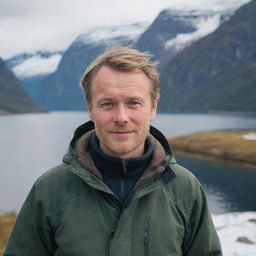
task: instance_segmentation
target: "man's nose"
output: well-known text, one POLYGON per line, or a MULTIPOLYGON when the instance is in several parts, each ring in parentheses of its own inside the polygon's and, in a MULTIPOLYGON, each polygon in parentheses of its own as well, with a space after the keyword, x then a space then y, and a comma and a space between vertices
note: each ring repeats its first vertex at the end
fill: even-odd
POLYGON ((128 114, 128 110, 126 109, 124 105, 118 105, 120 106, 116 106, 116 109, 114 119, 115 123, 124 124, 128 122, 129 118, 128 114))

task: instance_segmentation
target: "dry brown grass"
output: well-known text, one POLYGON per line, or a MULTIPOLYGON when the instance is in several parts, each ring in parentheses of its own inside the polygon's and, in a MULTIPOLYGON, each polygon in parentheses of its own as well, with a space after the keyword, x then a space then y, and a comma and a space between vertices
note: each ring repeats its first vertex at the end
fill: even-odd
POLYGON ((0 255, 4 254, 3 253, 3 251, 6 245, 11 231, 15 222, 16 218, 16 213, 14 212, 8 212, 10 213, 1 214, 0 217, 0 255))
POLYGON ((208 132, 196 133, 192 134, 169 139, 169 142, 174 150, 175 151, 190 153, 209 156, 224 160, 228 160, 237 162, 243 164, 247 164, 256 167, 256 140, 247 140, 243 138, 243 135, 251 132, 256 133, 256 131, 249 130, 251 131, 224 131, 208 132))

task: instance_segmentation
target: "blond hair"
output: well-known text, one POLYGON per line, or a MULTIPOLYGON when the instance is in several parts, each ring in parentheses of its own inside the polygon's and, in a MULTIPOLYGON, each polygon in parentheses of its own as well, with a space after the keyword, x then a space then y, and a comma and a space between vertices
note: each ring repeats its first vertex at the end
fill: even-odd
POLYGON ((80 84, 84 91, 84 95, 88 103, 91 99, 91 87, 94 79, 97 73, 102 66, 107 66, 119 71, 128 72, 138 69, 144 72, 145 75, 147 76, 151 83, 151 96, 153 100, 159 100, 159 93, 160 89, 159 84, 159 76, 156 69, 157 62, 151 62, 150 60, 153 56, 147 53, 143 53, 138 51, 134 49, 126 48, 116 48, 118 49, 113 49, 106 52, 96 58, 88 67, 83 75, 81 79, 81 83, 80 84))

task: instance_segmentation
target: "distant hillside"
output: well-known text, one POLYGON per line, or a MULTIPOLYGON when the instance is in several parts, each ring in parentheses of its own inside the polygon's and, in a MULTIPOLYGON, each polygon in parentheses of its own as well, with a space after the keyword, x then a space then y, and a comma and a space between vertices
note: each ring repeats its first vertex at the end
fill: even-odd
POLYGON ((15 76, 7 67, 2 59, 0 57, 0 113, 18 113, 33 112, 37 112, 42 111, 38 105, 34 102, 22 88, 20 83, 19 81, 15 76))
POLYGON ((256 111, 256 26, 256 0, 255 0, 242 7, 232 16, 230 20, 224 23, 213 33, 198 41, 173 58, 163 69, 161 73, 161 84, 162 88, 160 106, 159 104, 160 111, 168 112, 177 111, 193 112, 216 111, 256 111))

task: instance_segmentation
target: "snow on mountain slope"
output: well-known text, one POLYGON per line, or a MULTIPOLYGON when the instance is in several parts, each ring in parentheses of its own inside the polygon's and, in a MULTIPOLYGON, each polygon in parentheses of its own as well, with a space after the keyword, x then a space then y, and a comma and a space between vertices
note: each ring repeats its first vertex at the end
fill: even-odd
POLYGON ((17 77, 21 78, 30 77, 41 75, 44 75, 52 73, 56 70, 61 58, 61 54, 54 54, 48 58, 44 58, 40 56, 36 55, 35 55, 14 67, 13 70, 17 77))
POLYGON ((230 14, 226 13, 225 14, 219 13, 211 13, 213 12, 206 14, 205 13, 199 14, 195 14, 195 12, 188 12, 185 16, 183 13, 183 15, 179 17, 191 22, 195 28, 196 29, 194 32, 188 33, 182 33, 178 34, 175 38, 172 39, 167 41, 165 46, 166 50, 171 48, 177 50, 175 51, 179 51, 181 50, 193 42, 217 29, 220 24, 230 16, 230 14))
POLYGON ((47 75, 54 72, 57 68, 62 56, 62 52, 52 53, 46 53, 36 52, 38 53, 30 54, 21 54, 17 56, 12 57, 11 59, 7 60, 6 61, 8 65, 12 70, 18 78, 22 79, 27 78, 31 78, 33 77, 47 75))
POLYGON ((104 39, 105 43, 107 40, 111 41, 117 38, 123 38, 131 40, 135 40, 136 39, 142 34, 149 24, 150 23, 139 23, 131 24, 123 26, 117 26, 105 27, 95 28, 91 30, 86 33, 81 35, 75 40, 73 44, 100 44, 104 39))
POLYGON ((177 4, 176 6, 170 7, 169 11, 171 16, 176 19, 185 21, 193 25, 196 30, 190 33, 179 33, 176 37, 172 39, 167 41, 165 45, 165 49, 169 50, 170 49, 177 51, 181 50, 195 41, 211 33, 217 29, 221 23, 225 21, 241 6, 249 2, 251 0, 240 0, 236 1, 232 0, 222 1, 216 0, 206 1, 193 2, 177 4))

